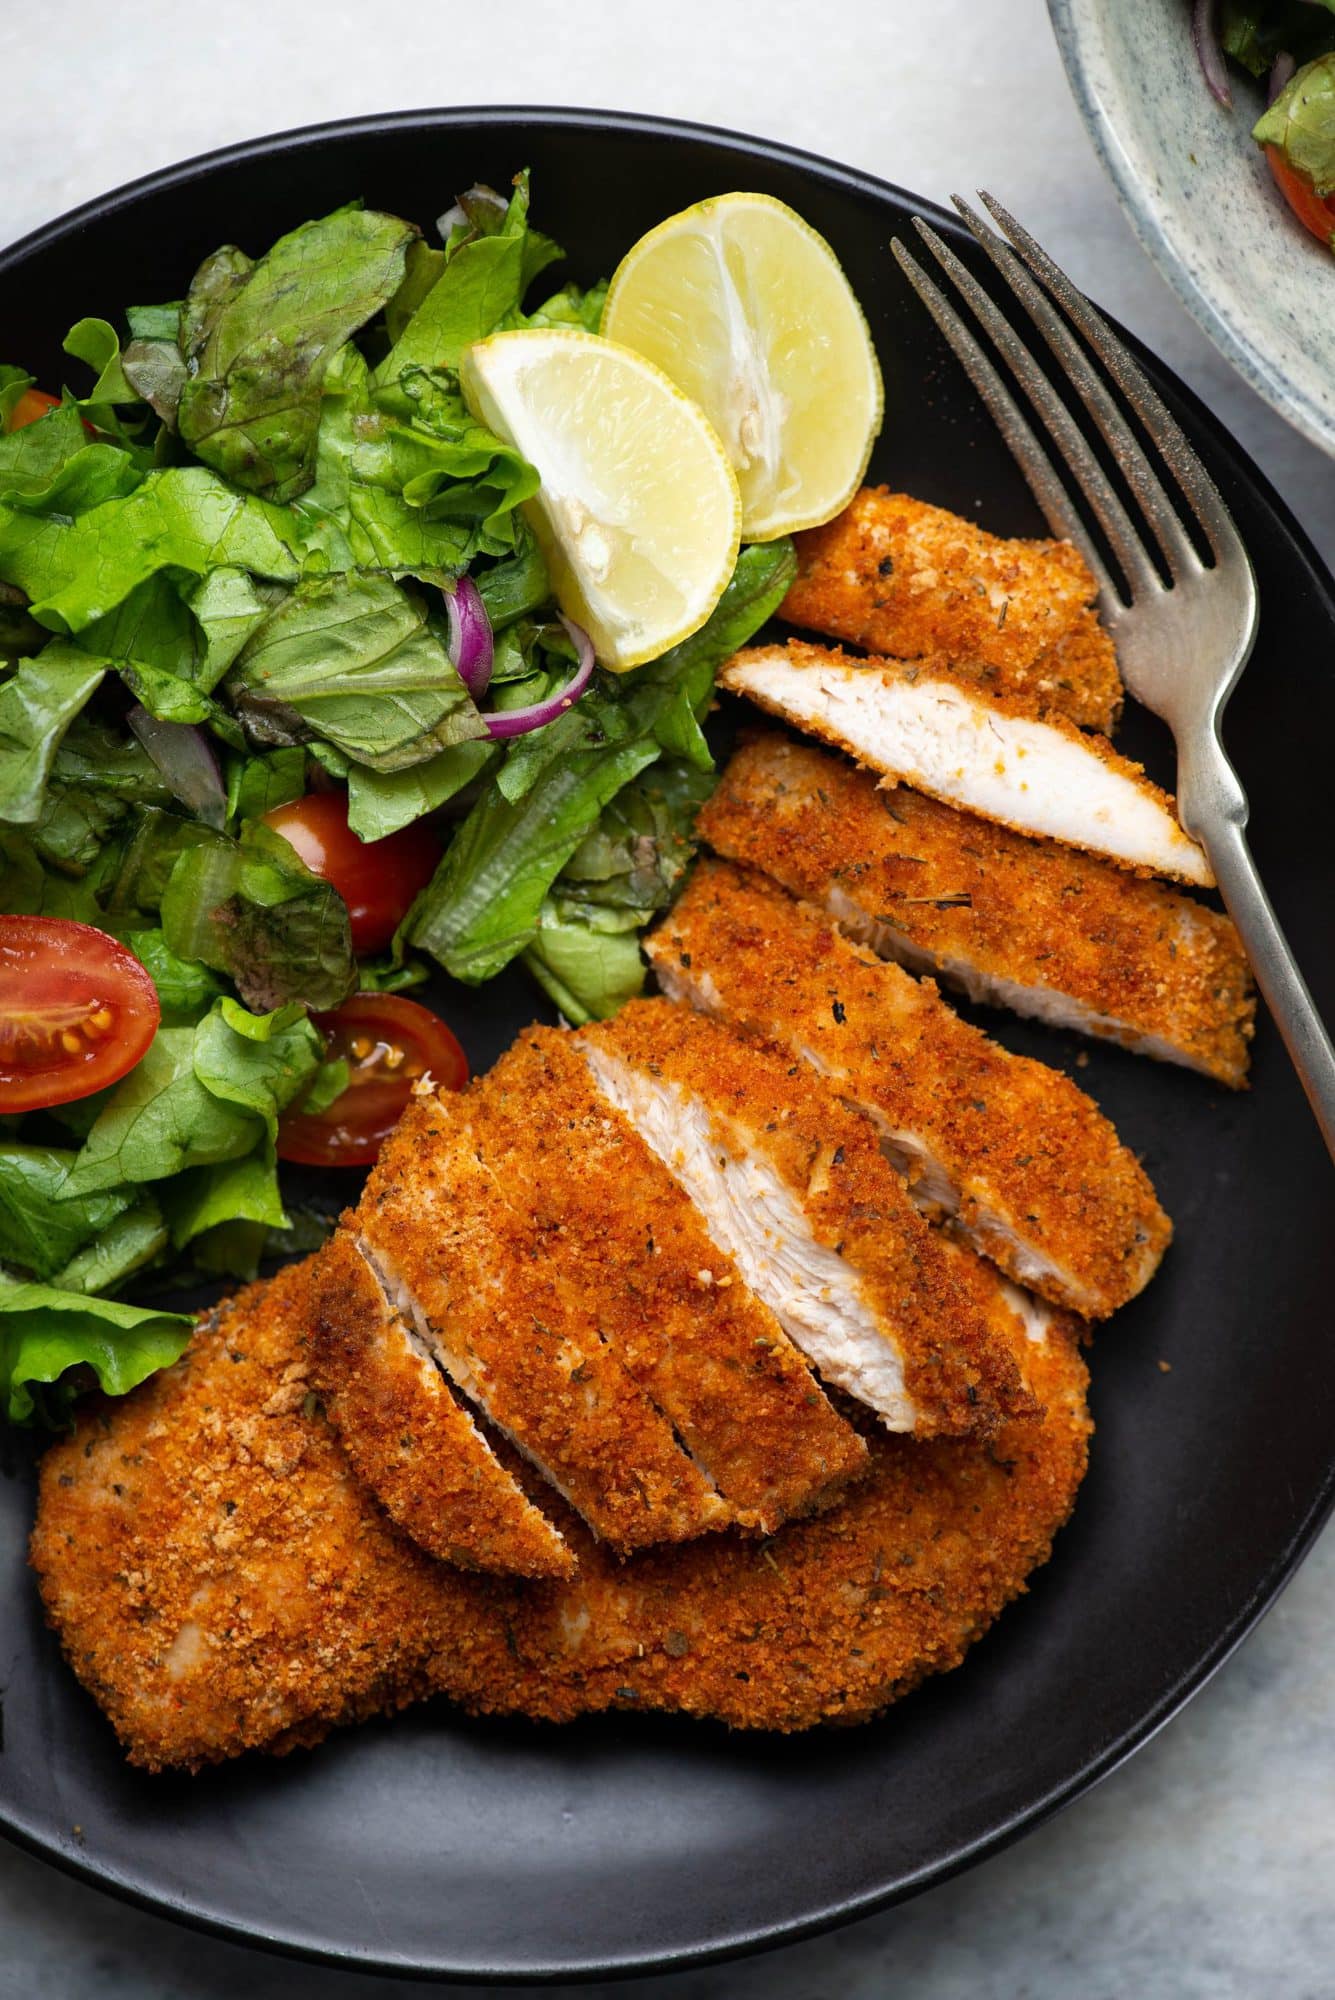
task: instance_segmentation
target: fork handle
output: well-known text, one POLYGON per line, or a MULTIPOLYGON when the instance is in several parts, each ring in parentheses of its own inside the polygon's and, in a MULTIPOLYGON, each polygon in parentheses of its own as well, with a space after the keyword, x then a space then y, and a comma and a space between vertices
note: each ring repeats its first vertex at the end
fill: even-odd
POLYGON ((1183 825, 1206 849, 1224 902, 1241 936, 1261 993, 1280 1032, 1330 1152, 1335 1159, 1335 1051, 1261 881, 1245 836, 1248 807, 1244 790, 1216 737, 1200 755, 1184 758, 1179 777, 1183 825))

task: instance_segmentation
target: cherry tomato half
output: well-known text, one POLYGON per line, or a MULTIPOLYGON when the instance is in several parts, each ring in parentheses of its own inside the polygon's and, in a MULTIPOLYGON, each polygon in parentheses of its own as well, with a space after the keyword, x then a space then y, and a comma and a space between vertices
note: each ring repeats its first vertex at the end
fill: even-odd
POLYGON ((60 405, 60 398, 38 388, 29 388, 18 398, 10 414, 7 429, 12 432, 35 422, 60 405))
POLYGON ((1330 247, 1335 247, 1335 199, 1320 196, 1310 182, 1290 166, 1283 153, 1277 146, 1268 145, 1265 150, 1274 178, 1296 216, 1310 231, 1330 247))
POLYGON ((311 1165, 365 1165, 373 1163, 409 1101, 413 1085, 427 1072, 438 1087, 458 1089, 468 1080, 467 1060, 456 1038, 442 1020, 425 1007, 403 996, 363 992, 354 995, 334 1012, 312 1017, 326 1038, 327 1056, 348 1061, 350 1085, 322 1114, 303 1114, 298 1103, 280 1122, 277 1151, 284 1160, 311 1165))
POLYGON ((389 943, 407 910, 434 873, 442 848, 430 829, 417 823, 379 840, 364 843, 349 827, 347 796, 340 792, 312 793, 266 813, 264 822, 288 840, 309 869, 333 886, 348 906, 353 950, 359 955, 373 954, 389 943))
POLYGON ((0 914, 0 1113, 48 1107, 82 1098, 120 1079, 139 1062, 152 1041, 160 1019, 160 1006, 153 980, 137 958, 116 940, 93 927, 65 919, 0 914))

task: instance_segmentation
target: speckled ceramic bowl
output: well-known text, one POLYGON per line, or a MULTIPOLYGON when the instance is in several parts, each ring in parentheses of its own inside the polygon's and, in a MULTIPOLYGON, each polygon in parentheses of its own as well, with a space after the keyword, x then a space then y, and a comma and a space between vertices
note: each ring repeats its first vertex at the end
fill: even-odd
POLYGON ((1250 384, 1290 422, 1328 451, 1335 452, 1335 259, 1300 227, 1281 200, 1249 131, 1263 101, 1248 81, 1239 78, 1231 113, 1214 102, 1206 87, 1193 51, 1188 0, 1048 0, 1051 17, 1078 106, 1140 240, 1199 323, 1250 384))

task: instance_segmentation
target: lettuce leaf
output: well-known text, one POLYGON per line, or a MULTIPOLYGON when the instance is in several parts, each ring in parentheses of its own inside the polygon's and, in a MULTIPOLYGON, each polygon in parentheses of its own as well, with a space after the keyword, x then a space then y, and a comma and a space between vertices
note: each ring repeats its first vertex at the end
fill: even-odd
POLYGON ((1310 62, 1297 71, 1254 127, 1252 135, 1259 145, 1276 145, 1289 166, 1313 187, 1322 200, 1335 192, 1335 51, 1310 62))
POLYGON ((332 1008, 347 996, 356 981, 347 908, 334 888, 309 871, 289 843, 261 821, 244 821, 239 840, 207 832, 178 855, 160 899, 162 931, 168 948, 179 959, 198 962, 231 977, 244 1001, 262 1013, 299 999, 318 1012, 332 1008))
MULTIPOLYGON (((504 210, 494 208, 495 230, 486 234, 488 206, 475 204, 470 216, 471 227, 454 247, 447 250, 434 284, 430 283, 376 374, 378 388, 398 381, 409 368, 455 369, 466 346, 516 318, 526 289, 539 272, 564 254, 557 245, 528 226, 529 176, 526 170, 516 177, 513 194, 504 210)), ((419 266, 419 285, 426 275, 426 267, 419 266)))
POLYGON ((189 1340, 193 1324, 189 1317, 35 1284, 0 1287, 0 1406, 13 1424, 28 1424, 39 1418, 58 1422, 72 1400, 79 1382, 66 1379, 70 1372, 90 1369, 106 1394, 123 1395, 151 1374, 179 1359, 189 1340))
POLYGON ((146 1054, 103 1104, 62 1187, 66 1197, 84 1196, 120 1186, 165 1180, 186 1168, 238 1158, 254 1150, 264 1133, 261 1119, 217 1098, 197 1075, 194 1062, 196 1027, 161 1027, 146 1054))
POLYGON ((181 390, 176 416, 181 437, 196 455, 240 486, 279 501, 294 498, 312 483, 323 379, 332 357, 397 291, 404 276, 406 250, 419 232, 399 218, 351 205, 289 233, 255 264, 231 247, 215 253, 198 271, 182 312, 181 341, 188 377, 181 390))
POLYGON ((253 740, 280 743, 318 736, 372 769, 390 771, 421 763, 452 743, 486 737, 486 727, 458 676, 424 602, 385 577, 349 575, 299 584, 243 648, 227 684, 231 699, 253 740))
POLYGON ((547 898, 539 912, 536 933, 523 955, 523 964, 570 1024, 577 1026, 596 1019, 608 1019, 643 991, 645 972, 638 930, 600 931, 577 919, 565 920, 552 900, 547 898))
MULTIPOLYGON (((792 543, 783 541, 743 549, 731 581, 707 624, 656 663, 620 676, 599 676, 581 701, 558 720, 511 743, 494 780, 460 827, 435 875, 406 920, 405 941, 432 954, 452 976, 473 984, 489 979, 536 938, 547 893, 618 792, 666 752, 705 769, 713 766, 699 726, 711 700, 717 668, 775 611, 796 572, 792 543)), ((531 698, 521 684, 511 684, 519 699, 531 698)))
POLYGON ((34 658, 20 661, 12 676, 0 688, 0 818, 14 825, 32 825, 41 815, 47 782, 63 736, 103 678, 106 666, 68 643, 55 641, 34 658))
POLYGON ((384 772, 353 764, 348 776, 349 826, 364 842, 383 838, 449 801, 474 783, 500 759, 501 753, 489 738, 453 744, 426 761, 402 770, 384 772))
POLYGON ((667 905, 694 852, 693 829, 696 810, 712 789, 712 778, 677 760, 665 760, 625 787, 604 809, 596 826, 577 847, 539 909, 536 935, 524 954, 524 965, 572 1023, 608 1018, 643 989, 645 970, 639 948, 639 932, 667 905))
MULTIPOLYGON (((294 582, 301 566, 288 541, 295 534, 290 520, 251 495, 237 493, 202 465, 149 472, 129 495, 103 500, 70 518, 32 516, 0 507, 0 571, 27 594, 35 620, 62 635, 80 633, 120 605, 143 583, 163 570, 184 571, 201 578, 221 566, 237 567, 265 579, 294 582)), ((88 447, 106 450, 121 460, 127 456, 111 447, 88 447)))
POLYGON ((60 1192, 76 1156, 65 1148, 7 1142, 0 1167, 0 1263, 44 1281, 62 1269, 89 1241, 106 1231, 135 1201, 136 1190, 125 1187, 112 1187, 80 1198, 62 1199, 60 1192))
POLYGON ((384 394, 374 393, 369 365, 351 345, 343 350, 327 376, 319 429, 314 483, 295 505, 308 551, 316 551, 330 570, 375 569, 447 583, 479 554, 502 555, 513 547, 520 530, 513 510, 536 489, 536 475, 520 455, 475 421, 465 408, 453 376, 413 367, 384 394))

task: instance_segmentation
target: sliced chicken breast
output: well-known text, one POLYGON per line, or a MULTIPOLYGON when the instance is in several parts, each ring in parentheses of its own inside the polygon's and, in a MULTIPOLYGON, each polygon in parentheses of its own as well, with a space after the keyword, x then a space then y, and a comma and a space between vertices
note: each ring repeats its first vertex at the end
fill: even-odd
POLYGON ((726 1534, 618 1562, 571 1517, 563 1528, 580 1561, 576 1579, 520 1583, 463 1572, 433 1560, 396 1530, 357 1478, 308 1378, 306 1267, 244 1292, 200 1326, 187 1357, 122 1400, 85 1402, 74 1429, 44 1455, 31 1553, 45 1609, 74 1671, 106 1713, 134 1765, 196 1769, 258 1747, 278 1754, 319 1740, 331 1727, 443 1692, 470 1710, 562 1721, 596 1709, 675 1710, 744 1727, 791 1730, 872 1715, 933 1673, 954 1667, 1047 1555, 1084 1475, 1089 1427, 1079 1350, 1061 1321, 1027 1345, 1025 1360, 1047 1415, 1009 1425, 992 1441, 868 1437, 870 1472, 837 1507, 787 1527, 764 1545, 726 1534))
POLYGON ((571 1575, 576 1561, 557 1529, 538 1511, 497 1457, 417 1331, 396 1306, 370 1260, 347 1232, 339 1231, 313 1262, 310 1272, 310 1370, 312 1386, 322 1395, 354 1467, 395 1521, 434 1556, 458 1566, 525 1576, 571 1575))
POLYGON ((747 1043, 701 1016, 661 1000, 632 1003, 611 1022, 579 1032, 592 1075, 609 1102, 627 1118, 694 1200, 713 1239, 826 1381, 868 1405, 890 1429, 928 1434, 980 1431, 1033 1407, 1014 1361, 1009 1310, 998 1305, 996 1274, 926 1225, 868 1126, 817 1076, 780 1050, 747 1043))
POLYGON ((840 748, 896 785, 904 784, 1029 835, 1101 854, 1121 866, 1209 886, 1213 880, 1204 852, 1178 825, 1172 800, 1100 737, 1081 732, 1059 715, 1037 718, 1016 701, 981 694, 977 685, 938 658, 909 664, 886 659, 856 660, 830 649, 795 640, 788 645, 745 648, 720 671, 720 685, 840 748))
POLYGON ((550 1257, 553 1276, 573 1312, 593 1309, 601 1339, 672 1425, 678 1438, 744 1526, 771 1533, 788 1517, 829 1500, 868 1464, 865 1444, 833 1407, 772 1312, 742 1282, 732 1261, 715 1246, 691 1200, 633 1127, 597 1090, 576 1038, 559 1030, 537 1029, 523 1035, 486 1078, 477 1095, 474 1129, 482 1163, 529 1216, 550 1257))
MULTIPOLYGON (((731 1511, 601 1335, 596 1295, 575 1296, 559 1281, 558 1250, 486 1160, 475 1091, 416 1097, 386 1146, 348 1225, 401 1318, 449 1381, 530 1459, 598 1535, 619 1553, 660 1540, 678 1540, 727 1524, 731 1511)), ((404 1425, 410 1433, 425 1414, 420 1397, 404 1401, 404 1425)))
POLYGON ((955 1221, 970 1243, 1018 1282, 1087 1317, 1105 1317, 1142 1289, 1157 1267, 1172 1231, 1145 1173, 1095 1104, 1062 1073, 1010 1053, 955 1015, 930 981, 921 982, 846 940, 829 919, 763 878, 718 861, 699 864, 686 892, 645 945, 664 993, 748 1032, 781 1044, 808 1062, 871 1120, 920 1208, 955 1221))
POLYGON ((1121 708, 1122 690, 1113 645, 1092 611, 1096 585, 1081 555, 1069 542, 1002 539, 941 508, 880 488, 862 490, 843 513, 825 526, 796 536, 799 570, 780 615, 797 625, 877 653, 909 658, 940 654, 999 693, 1111 735, 1121 708))
POLYGON ((698 831, 719 853, 766 872, 794 895, 821 906, 850 935, 916 972, 929 972, 972 998, 1202 1072, 1234 1088, 1245 1084, 1255 1004, 1245 955, 1231 921, 1181 893, 1062 847, 1032 841, 902 788, 888 792, 846 760, 774 733, 755 738, 736 753, 698 819, 698 831))

